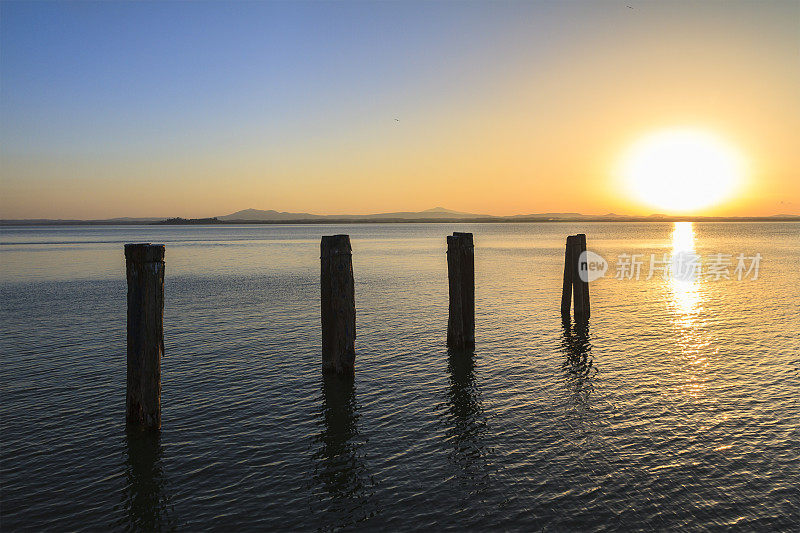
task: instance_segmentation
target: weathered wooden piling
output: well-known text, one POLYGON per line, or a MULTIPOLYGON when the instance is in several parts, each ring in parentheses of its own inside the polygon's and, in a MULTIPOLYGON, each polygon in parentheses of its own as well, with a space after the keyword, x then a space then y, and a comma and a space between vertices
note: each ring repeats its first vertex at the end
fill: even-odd
POLYGON ((447 343, 448 347, 459 349, 474 349, 475 341, 474 329, 475 324, 474 255, 473 234, 454 232, 452 236, 447 236, 447 254, 449 289, 449 309, 447 343))
POLYGON ((125 244, 126 269, 128 289, 127 298, 127 378, 126 419, 129 424, 149 429, 159 429, 161 425, 161 371, 160 364, 164 349, 163 335, 164 279, 164 245, 145 243, 125 244))
POLYGON ((565 249, 565 261, 562 291, 561 310, 562 318, 569 319, 571 299, 574 301, 574 315, 576 320, 584 321, 589 318, 590 312, 588 281, 584 281, 580 276, 581 268, 588 274, 585 256, 582 266, 580 262, 582 253, 586 251, 586 239, 585 234, 578 234, 573 236, 568 236, 565 249))
POLYGON ((573 264, 572 255, 574 236, 568 236, 566 240, 564 268, 561 305, 561 310, 562 318, 569 319, 571 306, 573 278, 573 264))
POLYGON ((589 290, 588 287, 588 267, 584 253, 587 249, 585 234, 577 234, 575 237, 575 243, 573 249, 574 256, 572 261, 574 266, 573 281, 573 310, 576 321, 580 320, 584 321, 588 319, 590 315, 589 290), (581 270, 584 274, 583 280, 581 276, 581 270))
POLYGON ((356 334, 354 292, 354 281, 352 267, 352 255, 349 235, 322 236, 321 243, 321 311, 323 372, 347 376, 353 375, 355 355, 354 346, 356 334))

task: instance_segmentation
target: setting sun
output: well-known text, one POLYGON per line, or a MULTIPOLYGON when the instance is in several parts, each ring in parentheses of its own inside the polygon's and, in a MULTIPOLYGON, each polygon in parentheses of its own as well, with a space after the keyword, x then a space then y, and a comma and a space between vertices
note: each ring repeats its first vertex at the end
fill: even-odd
POLYGON ((693 129, 670 129, 651 134, 636 142, 628 151, 623 159, 621 174, 627 191, 638 201, 653 207, 674 212, 688 212, 717 205, 732 198, 743 180, 742 157, 735 149, 713 134, 693 129))

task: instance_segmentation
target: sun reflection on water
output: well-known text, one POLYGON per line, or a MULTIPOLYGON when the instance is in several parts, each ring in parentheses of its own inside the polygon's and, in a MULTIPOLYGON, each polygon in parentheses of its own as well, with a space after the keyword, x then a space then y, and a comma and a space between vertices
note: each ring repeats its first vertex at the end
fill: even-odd
POLYGON ((693 222, 675 222, 671 236, 672 244, 672 269, 668 278, 668 285, 671 292, 675 315, 675 325, 680 328, 679 355, 683 360, 683 366, 686 374, 683 379, 680 388, 684 395, 696 398, 704 392, 707 378, 706 371, 709 364, 708 351, 710 347, 708 340, 707 332, 698 318, 698 314, 701 309, 701 275, 683 275, 676 271, 676 258, 684 258, 696 256, 696 238, 693 222))
MULTIPOLYGON (((700 276, 692 276, 687 279, 672 272, 669 277, 669 286, 673 296, 673 300, 680 315, 680 320, 689 326, 692 322, 692 316, 697 310, 700 299, 700 276)), ((696 254, 695 247, 695 234, 692 222, 675 222, 672 234, 672 257, 685 257, 696 254)))

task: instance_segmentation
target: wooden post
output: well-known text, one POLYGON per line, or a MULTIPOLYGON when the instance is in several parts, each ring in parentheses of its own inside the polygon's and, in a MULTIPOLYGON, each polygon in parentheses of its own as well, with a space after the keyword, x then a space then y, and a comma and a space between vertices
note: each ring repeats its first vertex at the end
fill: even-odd
POLYGON ((583 268, 585 277, 588 273, 587 266, 584 258, 583 266, 580 263, 580 258, 582 253, 587 250, 585 234, 579 234, 574 237, 572 265, 574 265, 573 278, 574 315, 576 321, 587 321, 590 315, 590 311, 588 281, 582 280, 580 274, 582 266, 583 268))
POLYGON ((128 289, 127 298, 127 383, 126 418, 128 423, 150 429, 159 429, 161 425, 161 372, 160 363, 164 349, 163 334, 164 280, 164 245, 155 245, 148 243, 125 244, 126 269, 128 289))
POLYGON ((354 345, 356 335, 354 293, 354 283, 350 240, 348 235, 334 235, 332 236, 323 236, 321 242, 321 311, 323 372, 347 376, 354 376, 354 362, 355 358, 354 345))
POLYGON ((454 232, 452 236, 447 236, 447 253, 449 288, 449 311, 447 341, 448 347, 459 349, 474 349, 475 341, 474 328, 475 324, 474 279, 474 255, 473 234, 454 232))
POLYGON ((562 289, 561 311, 562 319, 569 320, 571 299, 574 301, 574 314, 576 321, 584 321, 588 320, 590 312, 588 281, 582 280, 580 274, 582 268, 587 269, 585 259, 582 266, 580 260, 581 254, 586 251, 586 237, 584 233, 572 236, 568 236, 566 241, 564 275, 562 289))
POLYGON ((568 236, 566 242, 562 293, 561 308, 562 317, 568 320, 570 316, 571 300, 572 294, 573 270, 572 266, 573 262, 571 258, 574 238, 573 236, 568 236))

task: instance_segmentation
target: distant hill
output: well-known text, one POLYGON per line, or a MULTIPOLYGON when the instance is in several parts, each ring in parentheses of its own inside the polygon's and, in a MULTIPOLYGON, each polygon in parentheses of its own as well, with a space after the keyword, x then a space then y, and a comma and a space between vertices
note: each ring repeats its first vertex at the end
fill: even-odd
POLYGON ((395 212, 371 214, 318 215, 307 213, 299 213, 281 212, 273 210, 267 210, 247 209, 216 218, 225 222, 242 221, 292 221, 301 220, 305 221, 318 220, 380 220, 384 219, 399 220, 465 219, 492 218, 503 218, 494 216, 453 211, 442 207, 437 207, 417 212, 395 212))
POLYGON ((324 216, 305 213, 297 213, 281 212, 273 210, 259 210, 250 208, 227 215, 216 217, 220 220, 227 221, 274 221, 297 220, 308 220, 325 218, 324 216))
POLYGON ((193 219, 159 217, 139 218, 126 217, 96 220, 32 219, 16 220, 0 220, 0 225, 8 226, 59 225, 124 225, 147 224, 225 224, 248 223, 252 224, 311 223, 428 222, 568 222, 623 222, 720 221, 745 222, 800 221, 800 215, 777 215, 754 217, 725 217, 673 216, 662 214, 653 214, 645 216, 620 215, 613 213, 602 215, 586 215, 574 212, 553 212, 503 216, 470 213, 450 210, 441 206, 421 211, 410 211, 368 214, 322 215, 307 213, 284 212, 273 210, 261 210, 250 208, 223 216, 193 219))
MULTIPOLYGON (((549 212, 504 216, 470 213, 451 210, 441 207, 436 207, 427 210, 364 214, 322 215, 307 213, 282 212, 270 210, 247 209, 215 218, 224 223, 283 223, 370 222, 435 222, 439 221, 446 222, 470 221, 477 222, 522 222, 597 221, 617 222, 626 221, 656 221, 660 222, 681 221, 771 221, 779 220, 800 221, 800 215, 778 215, 758 217, 720 217, 674 216, 659 214, 640 216, 620 215, 613 213, 602 215, 587 215, 575 212, 549 212)), ((189 223, 201 224, 203 219, 189 221, 189 223)))
POLYGON ((538 218, 559 219, 567 218, 571 219, 588 218, 592 218, 594 215, 585 215, 578 213, 539 213, 537 214, 528 214, 508 216, 509 217, 502 217, 514 220, 515 219, 538 218))

